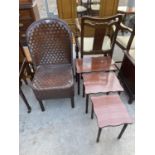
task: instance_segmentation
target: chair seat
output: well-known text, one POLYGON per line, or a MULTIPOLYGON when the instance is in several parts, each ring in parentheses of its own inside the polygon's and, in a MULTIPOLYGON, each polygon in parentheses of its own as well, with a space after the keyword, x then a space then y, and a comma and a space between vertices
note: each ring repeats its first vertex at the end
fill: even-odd
MULTIPOLYGON (((117 39, 116 39, 118 43, 120 43, 123 47, 127 48, 127 46, 130 36, 117 36, 117 39)), ((135 49, 135 37, 133 40, 130 48, 133 49, 135 49)))
POLYGON ((91 4, 91 10, 98 11, 100 10, 100 4, 91 4))
MULTIPOLYGON (((84 51, 88 52, 93 50, 93 46, 94 38, 92 37, 86 37, 85 36, 83 45, 84 47, 84 51)), ((103 41, 102 48, 102 50, 110 50, 111 48, 111 41, 109 37, 107 36, 106 35, 103 41)), ((78 40, 80 48, 81 46, 81 38, 79 36, 78 40)))
POLYGON ((96 72, 92 73, 87 73, 83 74, 83 77, 85 89, 85 93, 88 94, 104 93, 111 92, 119 92, 123 91, 123 90, 122 86, 121 86, 119 81, 114 72, 96 72))
MULTIPOLYGON (((65 94, 69 94, 71 93, 71 89, 69 88, 73 87, 73 76, 72 69, 71 65, 67 65, 61 64, 63 65, 49 65, 39 66, 36 71, 33 82, 32 81, 32 86, 36 93, 42 96, 43 99, 45 94, 46 97, 44 98, 47 98, 51 96, 56 96, 64 93, 65 96, 65 94)), ((61 95, 62 97, 64 96, 62 95, 61 95)))
POLYGON ((105 96, 101 95, 103 96, 93 96, 91 97, 92 103, 94 107, 94 111, 97 117, 98 126, 101 128, 109 126, 117 126, 123 124, 129 124, 133 123, 133 120, 129 115, 127 111, 125 106, 118 95, 109 95, 105 96))
POLYGON ((98 57, 92 56, 84 56, 83 59, 76 59, 76 69, 77 73, 85 73, 95 71, 113 71, 117 70, 116 66, 115 66, 114 62, 110 56, 96 56, 98 57))
POLYGON ((88 9, 83 6, 79 5, 78 7, 77 5, 77 12, 83 12, 88 11, 86 10, 88 9))

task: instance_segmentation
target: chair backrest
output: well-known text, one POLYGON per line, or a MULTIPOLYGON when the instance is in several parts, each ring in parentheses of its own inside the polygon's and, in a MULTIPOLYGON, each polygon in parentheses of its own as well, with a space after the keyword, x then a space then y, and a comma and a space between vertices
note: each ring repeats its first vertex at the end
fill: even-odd
POLYGON ((75 18, 77 18, 77 7, 76 9, 77 5, 76 0, 57 0, 57 4, 58 16, 59 18, 64 20, 66 23, 67 21, 67 23, 73 32, 75 32, 75 18))
MULTIPOLYGON (((81 22, 81 56, 82 58, 84 54, 85 55, 100 54, 108 55, 112 56, 113 52, 114 45, 116 41, 117 34, 119 29, 119 26, 122 20, 123 16, 124 15, 118 14, 119 15, 112 16, 108 18, 104 18, 88 17, 89 16, 82 17, 81 22), (91 50, 89 51, 85 51, 84 46, 84 41, 86 37, 85 36, 85 29, 89 28, 87 27, 91 27, 94 30, 93 35, 91 38, 93 38, 93 45, 91 50), (106 41, 107 37, 109 40, 110 48, 107 50, 103 50, 104 41, 106 41)), ((86 46, 90 46, 92 45, 88 45, 86 46)))
POLYGON ((100 0, 100 8, 99 17, 107 17, 112 16, 117 14, 118 4, 119 4, 119 0, 100 0))
POLYGON ((31 54, 33 63, 34 63, 34 67, 37 67, 38 65, 57 64, 61 64, 72 63, 72 37, 71 30, 70 30, 65 22, 59 19, 54 19, 48 18, 46 19, 42 19, 35 22, 31 24, 27 31, 26 35, 27 39, 27 43, 31 54))
POLYGON ((76 4, 76 0, 57 0, 57 6, 59 18, 64 19, 75 19, 77 17, 76 4))

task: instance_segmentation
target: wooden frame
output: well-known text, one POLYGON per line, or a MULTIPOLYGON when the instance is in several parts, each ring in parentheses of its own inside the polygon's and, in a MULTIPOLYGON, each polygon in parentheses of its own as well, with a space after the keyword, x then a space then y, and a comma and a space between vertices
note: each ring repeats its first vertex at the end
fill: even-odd
POLYGON ((100 6, 99 17, 105 17, 112 16, 117 14, 118 4, 119 4, 119 0, 100 0, 100 6))

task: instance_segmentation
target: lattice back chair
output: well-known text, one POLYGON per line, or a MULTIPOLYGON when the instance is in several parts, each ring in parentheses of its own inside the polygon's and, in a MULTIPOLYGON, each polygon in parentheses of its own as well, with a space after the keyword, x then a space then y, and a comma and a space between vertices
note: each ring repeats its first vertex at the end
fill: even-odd
POLYGON ((41 109, 43 112, 45 110, 43 105, 42 100, 46 99, 57 98, 62 98, 67 97, 71 98, 71 103, 73 108, 74 106, 74 91, 72 65, 72 36, 71 31, 65 22, 59 19, 54 19, 48 18, 50 19, 42 19, 35 22, 28 28, 27 33, 27 42, 32 58, 33 63, 34 65, 35 73, 34 78, 32 84, 32 88, 36 97, 40 103, 41 109))
POLYGON ((81 37, 77 38, 77 44, 78 48, 77 53, 77 58, 81 54, 81 58, 77 59, 76 60, 76 75, 78 83, 78 93, 79 91, 80 84, 79 79, 80 74, 87 72, 102 71, 107 71, 116 70, 116 68, 112 59, 113 52, 120 23, 121 23, 123 16, 124 15, 119 14, 117 15, 106 18, 87 17, 83 17, 81 21, 81 37), (92 37, 85 37, 85 29, 87 30, 88 26, 95 30, 94 31, 92 37), (85 57, 86 55, 88 56, 89 54, 89 57, 85 57), (94 56, 99 56, 95 58, 94 57, 94 56), (81 53, 79 54, 79 53, 79 49, 81 53))

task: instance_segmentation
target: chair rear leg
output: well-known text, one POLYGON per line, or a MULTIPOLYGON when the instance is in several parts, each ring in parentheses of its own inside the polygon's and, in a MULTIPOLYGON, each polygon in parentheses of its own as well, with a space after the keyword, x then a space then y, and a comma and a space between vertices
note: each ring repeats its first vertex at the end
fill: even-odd
POLYGON ((45 112, 44 104, 43 106, 42 100, 39 100, 38 98, 39 105, 40 103, 40 107, 43 113, 44 110, 45 112))
POLYGON ((74 108, 75 107, 74 102, 74 96, 72 96, 71 99, 71 107, 74 108))
POLYGON ((124 124, 124 125, 118 137, 116 138, 119 139, 122 137, 122 136, 127 127, 128 124, 124 124))
POLYGON ((20 95, 24 101, 25 104, 28 110, 28 113, 32 112, 31 111, 31 106, 29 105, 27 100, 22 90, 21 89, 20 87, 19 90, 20 95))

